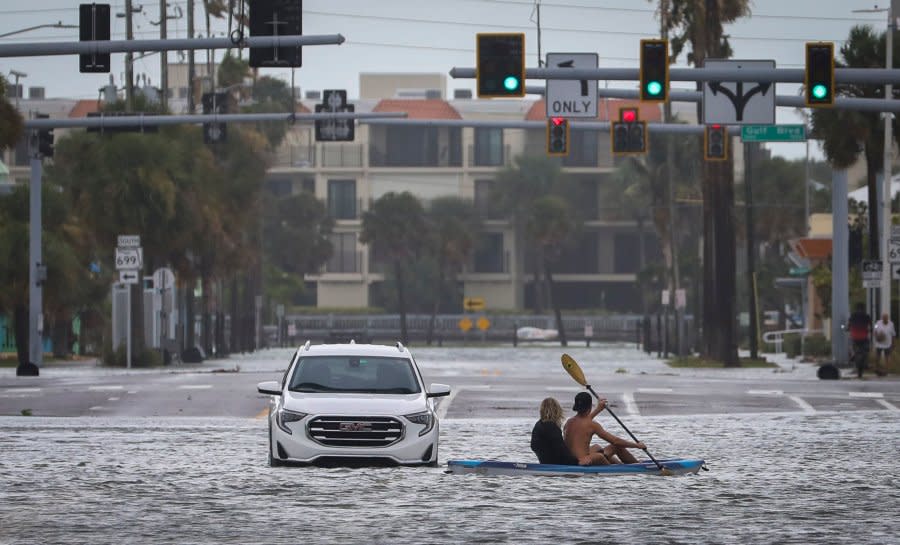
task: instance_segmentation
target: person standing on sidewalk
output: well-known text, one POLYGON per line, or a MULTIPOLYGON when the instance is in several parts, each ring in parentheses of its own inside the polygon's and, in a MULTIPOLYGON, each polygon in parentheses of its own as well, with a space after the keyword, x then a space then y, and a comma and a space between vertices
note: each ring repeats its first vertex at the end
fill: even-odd
POLYGON ((874 345, 876 352, 876 373, 880 376, 885 376, 887 373, 893 342, 897 334, 893 323, 887 313, 883 313, 882 318, 876 322, 873 329, 874 345))

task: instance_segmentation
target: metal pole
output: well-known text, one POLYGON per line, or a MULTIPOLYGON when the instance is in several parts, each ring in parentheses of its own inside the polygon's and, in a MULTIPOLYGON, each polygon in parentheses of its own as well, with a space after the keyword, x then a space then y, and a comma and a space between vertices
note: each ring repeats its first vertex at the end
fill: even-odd
POLYGON ((30 188, 29 247, 29 362, 40 367, 43 359, 43 347, 42 336, 43 332, 42 297, 42 161, 36 146, 37 138, 32 138, 36 148, 32 150, 30 188))
MULTIPOLYGON (((189 52, 188 61, 188 113, 192 115, 195 111, 194 91, 195 69, 195 52, 192 48, 189 52)), ((187 7, 187 25, 188 39, 194 39, 194 0, 188 0, 187 7)))
POLYGON ((748 291, 749 345, 751 359, 758 359, 758 348, 757 307, 755 283, 755 247, 752 203, 753 199, 752 192, 752 179, 753 175, 752 168, 756 144, 750 143, 744 143, 745 174, 744 178, 745 194, 746 248, 747 253, 748 291))
POLYGON ((132 296, 132 291, 135 286, 131 284, 128 284, 127 310, 126 315, 126 365, 130 370, 132 363, 132 331, 131 322, 132 306, 131 302, 132 296))
MULTIPOLYGON (((125 75, 126 83, 125 87, 126 91, 126 112, 132 112, 134 108, 133 100, 134 88, 133 61, 133 54, 130 50, 125 57, 125 66, 126 70, 125 75)), ((126 38, 129 42, 133 40, 132 9, 132 0, 126 0, 125 5, 126 33, 126 38)))
MULTIPOLYGON (((832 352, 835 363, 842 364, 847 363, 848 347, 847 333, 842 327, 849 319, 849 303, 848 222, 847 182, 848 176, 846 170, 832 170, 832 228, 833 232, 832 269, 832 311, 831 338, 832 352)), ((807 317, 804 313, 804 329, 808 328, 807 317)), ((808 285, 802 289, 806 290, 808 285)))
MULTIPOLYGON (((892 117, 891 113, 884 113, 884 141, 883 178, 881 232, 881 253, 882 265, 880 309, 882 313, 890 313, 891 291, 889 241, 892 219, 891 214, 892 180, 892 117)), ((892 16, 892 10, 887 8, 888 20, 886 35, 886 68, 891 70, 893 63, 893 36, 895 25, 892 16)), ((889 100, 892 95, 892 84, 888 82, 885 86, 885 100, 889 100)))
MULTIPOLYGON (((161 70, 160 77, 160 102, 163 111, 167 111, 168 105, 168 101, 167 92, 168 88, 167 51, 160 51, 160 66, 161 70)), ((167 37, 167 0, 160 0, 160 39, 165 41, 167 37)))
MULTIPOLYGON (((809 237, 810 229, 810 213, 809 190, 810 181, 809 166, 809 140, 806 140, 805 175, 804 200, 804 228, 803 233, 805 237, 809 237)), ((779 309, 780 312, 783 309, 779 309)))

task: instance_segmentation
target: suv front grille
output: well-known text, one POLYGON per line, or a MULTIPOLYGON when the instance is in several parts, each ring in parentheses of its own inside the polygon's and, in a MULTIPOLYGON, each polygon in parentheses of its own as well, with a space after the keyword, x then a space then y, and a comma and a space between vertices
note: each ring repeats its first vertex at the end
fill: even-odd
POLYGON ((389 417, 352 416, 320 416, 311 420, 307 426, 307 433, 313 440, 323 445, 338 447, 383 447, 388 446, 400 440, 403 436, 403 425, 397 418, 389 417))

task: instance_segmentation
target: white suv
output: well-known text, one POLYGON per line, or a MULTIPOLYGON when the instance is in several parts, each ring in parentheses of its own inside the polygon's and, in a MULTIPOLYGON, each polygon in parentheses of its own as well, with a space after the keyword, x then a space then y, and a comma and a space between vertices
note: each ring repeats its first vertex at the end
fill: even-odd
POLYGON ((274 396, 269 415, 269 465, 282 465, 286 463, 365 462, 383 462, 406 465, 437 465, 439 426, 435 413, 433 398, 449 395, 450 387, 443 384, 431 384, 429 390, 425 390, 421 374, 411 354, 401 343, 392 346, 365 344, 327 344, 311 346, 309 341, 295 353, 280 383, 273 381, 258 383, 258 392, 274 396))

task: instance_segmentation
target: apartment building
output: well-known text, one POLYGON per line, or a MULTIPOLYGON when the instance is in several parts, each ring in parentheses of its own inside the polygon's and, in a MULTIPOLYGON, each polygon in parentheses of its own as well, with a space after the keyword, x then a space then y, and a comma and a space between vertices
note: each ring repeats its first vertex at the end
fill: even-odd
MULTIPOLYGON (((386 125, 373 122, 358 124, 354 143, 315 143, 312 127, 295 127, 288 136, 267 176, 267 188, 281 196, 307 190, 325 202, 336 224, 332 238, 335 253, 320 273, 307 277, 316 306, 328 308, 379 305, 380 284, 385 280, 381 267, 370 256, 367 246, 359 242, 362 215, 373 201, 388 192, 408 191, 425 201, 448 194, 473 200, 483 223, 474 257, 461 276, 463 296, 483 298, 491 309, 526 309, 534 306, 531 250, 516 246, 511 223, 497 209, 490 197, 497 173, 521 155, 546 155, 546 135, 543 125, 535 129, 386 125)), ((603 188, 615 167, 607 131, 572 130, 570 154, 559 160, 580 191, 579 214, 586 219, 584 233, 566 249, 555 276, 557 297, 564 307, 638 311, 641 301, 636 286, 636 275, 643 267, 642 260, 660 261, 659 242, 651 224, 625 215, 618 205, 604 201, 603 188)), ((481 100, 472 98, 469 91, 457 91, 452 99, 445 97, 446 81, 442 74, 360 74, 360 98, 353 101, 357 112, 406 112, 411 120, 460 120, 545 121, 545 102, 539 98, 481 100)), ((617 116, 619 106, 639 106, 642 120, 657 121, 661 118, 659 107, 634 101, 600 100, 598 121, 617 116)), ((318 95, 309 91, 303 105, 312 111, 318 95)))

